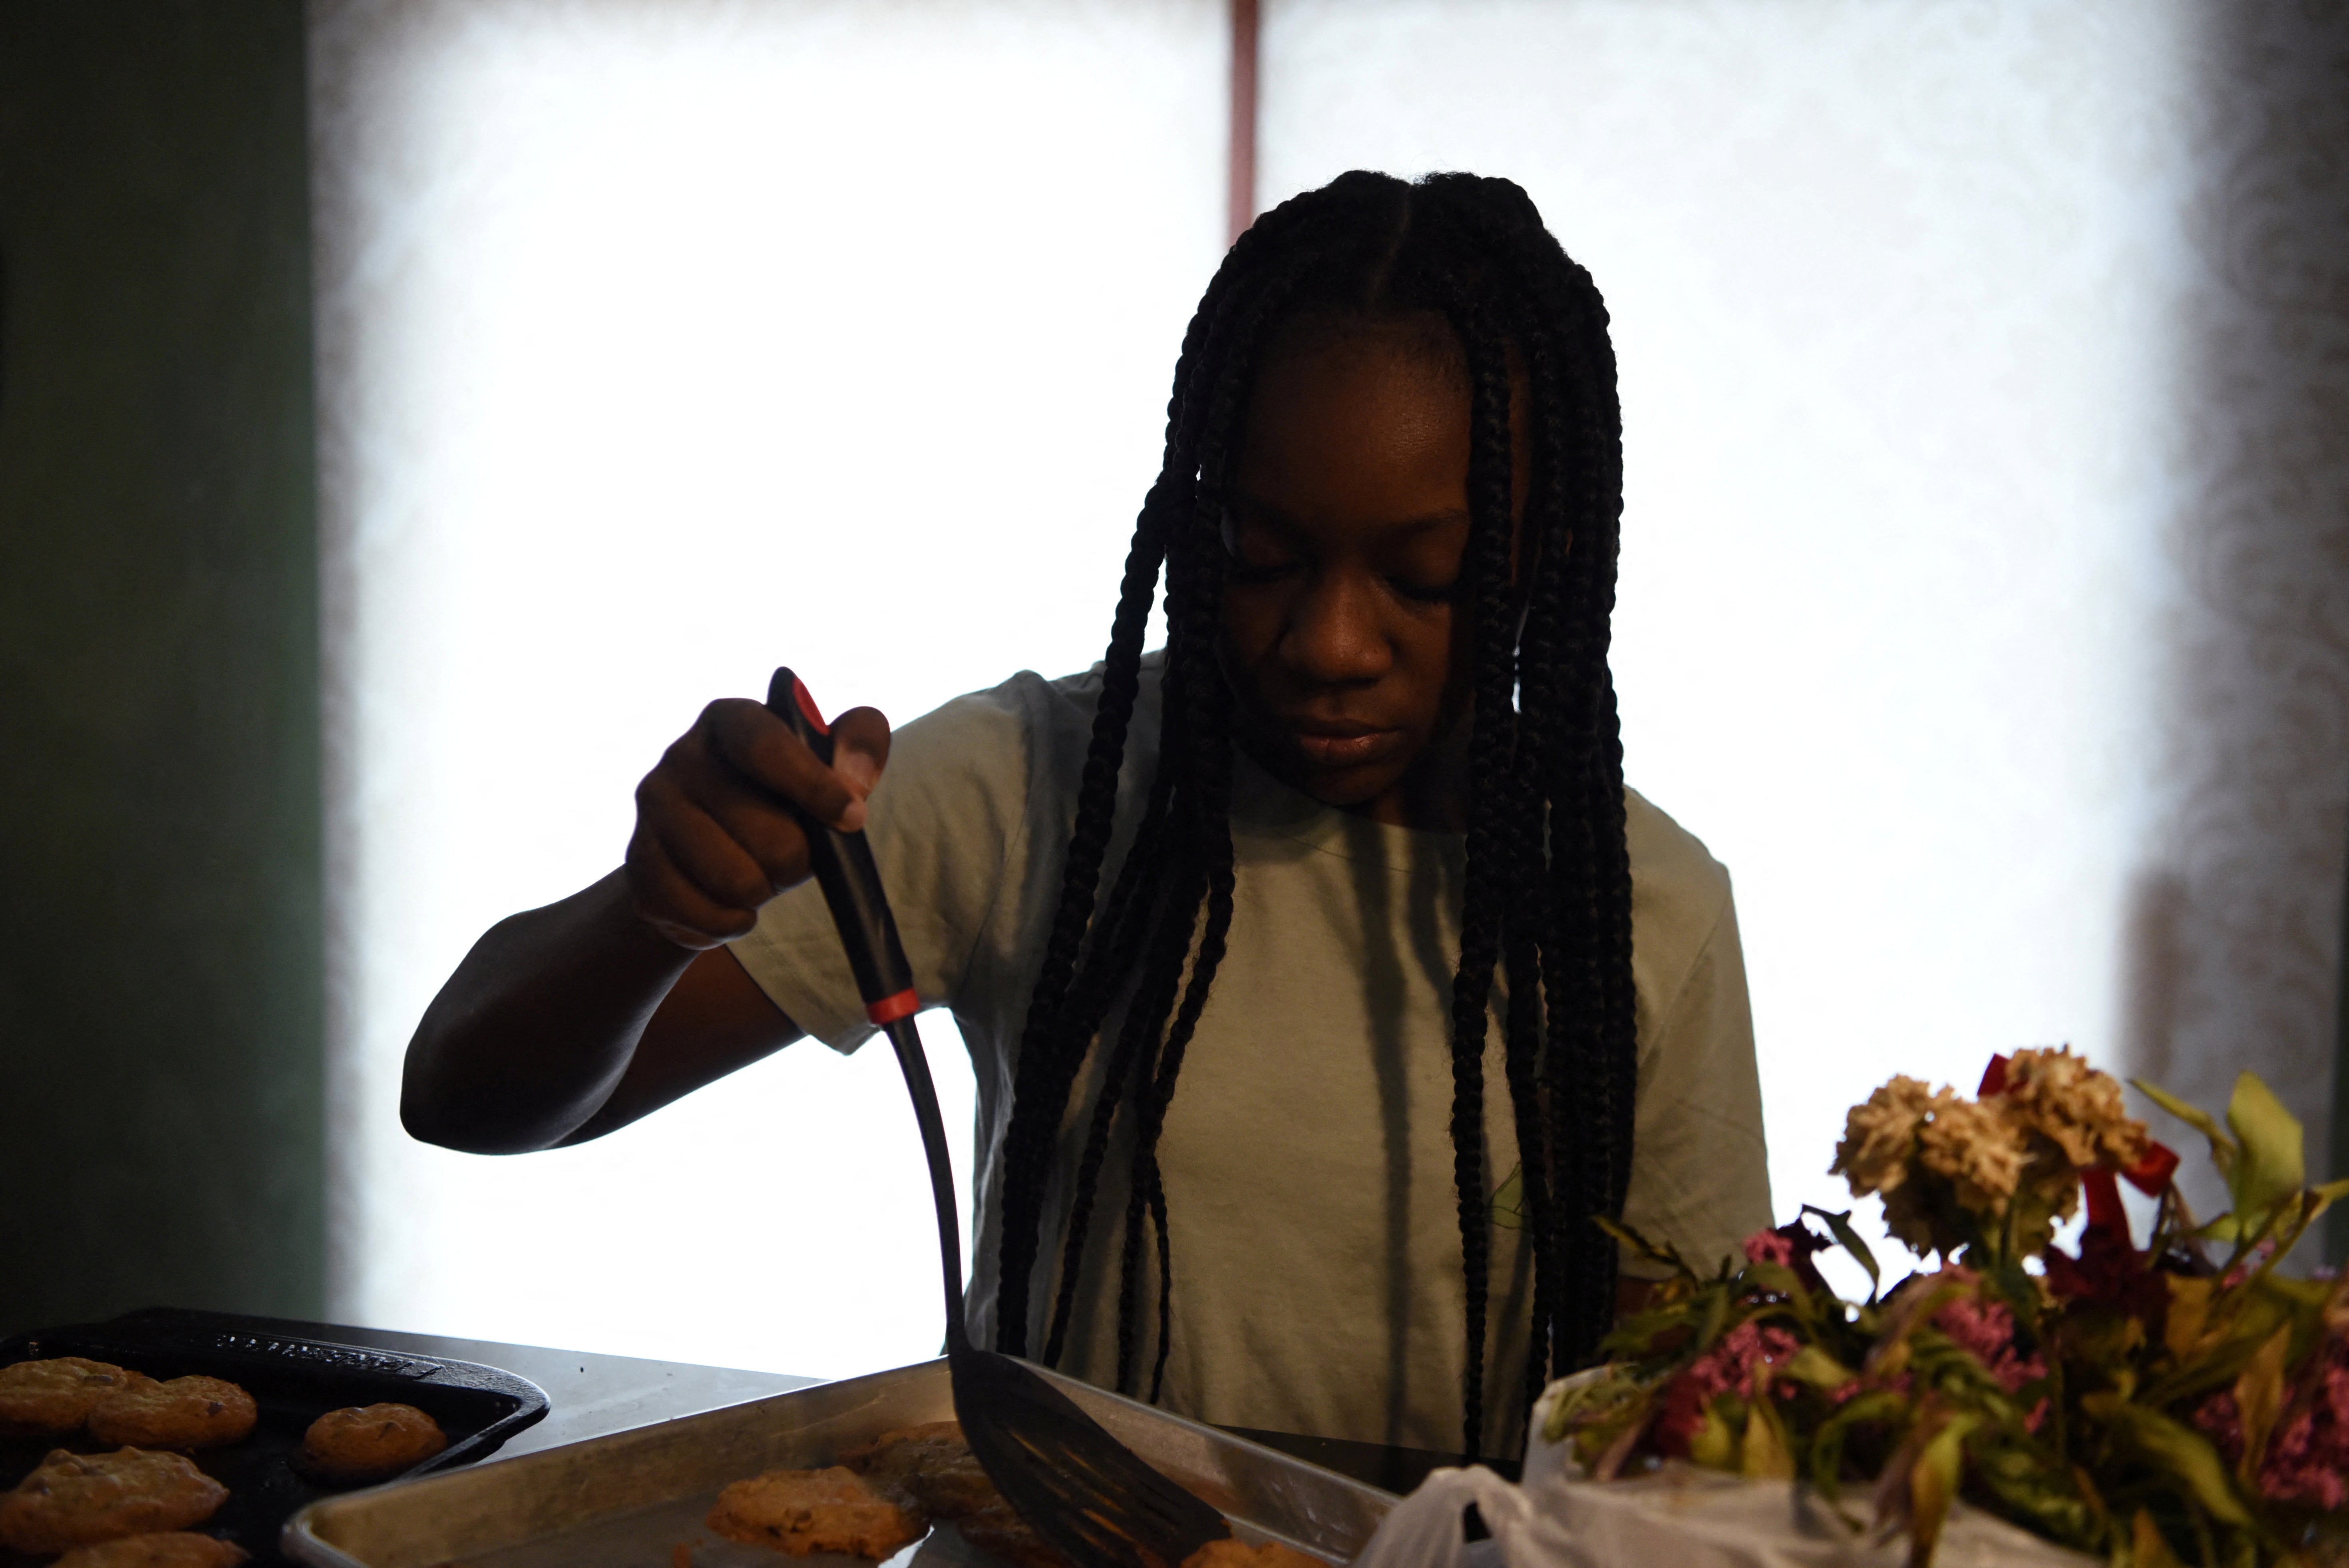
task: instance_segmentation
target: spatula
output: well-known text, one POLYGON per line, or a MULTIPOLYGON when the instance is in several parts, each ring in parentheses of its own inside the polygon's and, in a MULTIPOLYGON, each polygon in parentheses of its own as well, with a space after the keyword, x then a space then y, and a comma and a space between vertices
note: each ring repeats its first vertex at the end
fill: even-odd
MULTIPOLYGON (((1083 1568, 1174 1568, 1206 1542, 1231 1534, 1219 1511, 1169 1480, 1133 1453, 1024 1362, 973 1345, 966 1326, 959 1252, 959 1215, 940 1112, 913 1017, 919 1000, 864 833, 843 833, 798 813, 810 846, 811 864, 838 929, 869 1017, 890 1039, 913 1102, 933 1187, 944 1282, 947 1350, 956 1412, 975 1457, 1022 1520, 1083 1568)), ((830 729, 803 684, 787 667, 774 671, 766 703, 825 764, 833 757, 830 729)))

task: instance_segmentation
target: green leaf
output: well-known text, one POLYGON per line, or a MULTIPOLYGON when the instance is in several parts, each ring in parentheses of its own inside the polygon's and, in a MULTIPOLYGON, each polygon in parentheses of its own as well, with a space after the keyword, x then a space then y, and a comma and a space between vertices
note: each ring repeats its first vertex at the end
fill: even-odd
POLYGON ((1643 1259, 1672 1268, 1677 1275, 1692 1279, 1698 1277, 1677 1251, 1668 1244, 1652 1243, 1630 1226, 1601 1215, 1593 1215, 1593 1220, 1603 1231, 1643 1259))
POLYGON ((1710 1348, 1729 1326, 1728 1317, 1731 1302, 1730 1289, 1725 1285, 1717 1284, 1707 1288, 1701 1300, 1702 1303, 1691 1348, 1693 1355, 1710 1348))
POLYGON ((1838 1243, 1862 1266, 1871 1282, 1871 1301, 1881 1283, 1878 1266, 1870 1251, 1849 1222, 1850 1211, 1834 1212, 1804 1203, 1802 1212, 1818 1215, 1826 1222, 1838 1243))
POLYGON ((2290 1324, 2278 1328, 2251 1358, 2234 1384, 2233 1391, 2243 1433, 2243 1449, 2238 1473, 2245 1487, 2255 1487, 2270 1438, 2285 1401, 2284 1370, 2292 1335, 2290 1324))
POLYGON ((2299 1218, 2299 1224, 2303 1229, 2323 1214, 2333 1203, 2349 1195, 2349 1178, 2308 1189, 2303 1196, 2304 1210, 2299 1218))
POLYGON ((2161 1108, 2200 1131, 2209 1141, 2213 1160, 2223 1176, 2231 1174, 2239 1150, 2236 1141, 2221 1130, 2216 1119, 2204 1111, 2142 1079, 2132 1079, 2131 1083, 2161 1108))
POLYGON ((1828 1392, 1844 1386, 1853 1382, 1857 1375, 1816 1344, 1806 1344, 1778 1371, 1777 1375, 1828 1392))
POLYGON ((1956 1496, 1963 1465, 1965 1438, 1976 1424, 1976 1417, 1962 1414, 1952 1417, 1924 1446, 1909 1475, 1911 1514, 1909 1563, 1915 1568, 1930 1563, 1951 1505, 1956 1496))
POLYGON ((1690 1439, 1690 1458, 1694 1463, 1709 1469, 1734 1470, 1737 1467, 1738 1447, 1736 1435, 1716 1408, 1707 1407, 1699 1428, 1690 1439))
POLYGON ((2196 1240, 2234 1244, 2246 1239, 2244 1229, 2233 1212, 2220 1215, 2189 1233, 2196 1240))
POLYGON ((1876 1389, 1857 1394, 1823 1424, 1811 1441, 1809 1468, 1812 1482, 1831 1503, 1837 1498, 1841 1478, 1843 1451, 1849 1429, 1857 1425, 1878 1423, 1898 1425, 1913 1414, 1913 1407, 1906 1395, 1891 1389, 1876 1389))
POLYGON ((1523 1166, 1520 1162, 1494 1191, 1489 1205, 1489 1221, 1495 1227, 1522 1231, 1524 1223, 1523 1166))
POLYGON ((1764 1262, 1749 1262, 1741 1272, 1743 1281, 1747 1287, 1767 1291, 1797 1301, 1808 1299, 1808 1290, 1791 1270, 1780 1265, 1764 1262))
POLYGON ((2132 1522, 2132 1568, 2183 1568, 2148 1511, 2141 1508, 2135 1513, 2132 1522))
POLYGON ((1741 1474, 1749 1479, 1792 1480, 1795 1473, 1788 1435, 1769 1398, 1764 1397, 1753 1405, 1745 1427, 1739 1467, 1741 1474))
POLYGON ((2096 1515, 2064 1466, 2050 1463, 2044 1451, 2030 1440, 2000 1439, 1979 1429, 1968 1440, 1970 1471, 2003 1506, 2009 1517, 2061 1544, 2092 1551, 2103 1544, 2106 1533, 2096 1515))
POLYGON ((2245 1071, 2239 1075, 2227 1113, 2228 1124, 2240 1142, 2241 1155, 2229 1179, 2237 1214, 2246 1225, 2252 1225, 2287 1195, 2299 1191, 2305 1184, 2302 1126, 2254 1073, 2245 1071))
POLYGON ((2084 1396, 2080 1407, 2108 1429, 2118 1442, 2183 1485, 2208 1513, 2220 1522, 2240 1527, 2251 1524, 2251 1516, 2232 1484, 2225 1461, 2213 1445, 2201 1434, 2150 1408, 2126 1401, 2114 1393, 2100 1392, 2084 1396))

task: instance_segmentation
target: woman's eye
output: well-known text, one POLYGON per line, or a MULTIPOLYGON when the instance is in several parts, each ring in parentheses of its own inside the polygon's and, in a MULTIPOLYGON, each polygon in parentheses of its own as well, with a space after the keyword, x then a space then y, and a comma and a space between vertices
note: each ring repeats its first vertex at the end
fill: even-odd
POLYGON ((1294 563, 1286 561, 1252 559, 1245 555, 1237 555, 1230 557, 1226 575, 1231 580, 1245 584, 1263 583, 1277 579, 1293 568, 1294 563))
POLYGON ((1458 595, 1461 584, 1457 577, 1448 582, 1434 584, 1409 577, 1389 577, 1390 585, 1399 596, 1417 603, 1432 605, 1452 602, 1458 595))
POLYGON ((1297 563, 1292 555, 1262 539, 1226 529, 1223 540, 1229 576, 1243 582, 1268 580, 1295 566, 1297 563))

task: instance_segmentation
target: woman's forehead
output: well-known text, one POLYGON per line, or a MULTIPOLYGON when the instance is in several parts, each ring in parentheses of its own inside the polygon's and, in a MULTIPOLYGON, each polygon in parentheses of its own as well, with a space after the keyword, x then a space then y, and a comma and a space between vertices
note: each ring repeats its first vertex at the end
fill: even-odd
POLYGON ((1398 359, 1454 378, 1464 389, 1467 382, 1467 358, 1460 337, 1446 316, 1433 309, 1379 312, 1316 307, 1294 313, 1278 323, 1269 334, 1260 360, 1267 364, 1299 358, 1358 354, 1398 359))

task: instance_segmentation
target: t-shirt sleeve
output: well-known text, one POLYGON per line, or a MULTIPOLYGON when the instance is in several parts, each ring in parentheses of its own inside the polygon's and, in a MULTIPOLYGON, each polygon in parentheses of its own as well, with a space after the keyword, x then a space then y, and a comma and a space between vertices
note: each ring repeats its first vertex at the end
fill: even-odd
MULTIPOLYGON (((1656 1050, 1644 1052, 1635 1112, 1634 1168, 1625 1211, 1626 1222, 1651 1241, 1669 1242, 1701 1273, 1709 1273, 1722 1257, 1736 1255, 1743 1240, 1773 1220, 1750 1007, 1733 908, 1724 903, 1720 919, 1666 1017, 1656 1050)), ((1661 1272, 1627 1261, 1627 1273, 1661 1272)))
MULTIPOLYGON (((1004 898, 1007 870, 1022 846, 1028 807, 1035 678, 1024 675, 992 690, 957 698, 895 732, 887 765, 868 803, 867 832, 924 1008, 953 1005, 969 979, 974 954, 1004 898)), ((761 909, 755 929, 729 945, 744 969, 782 1012, 807 1033, 843 1052, 853 1051, 874 1034, 820 889, 812 879, 775 897, 761 909)))
MULTIPOLYGON (((1635 924, 1635 968, 1644 969, 1633 1163, 1624 1214, 1626 1223, 1652 1241, 1671 1244, 1702 1274, 1738 1251, 1744 1238, 1773 1222, 1754 1029, 1736 917, 1726 872, 1670 820, 1641 801, 1634 806, 1635 907, 1646 901, 1648 919, 1635 924), (1654 846, 1644 877, 1640 853, 1643 843, 1654 846), (1637 944, 1653 939, 1650 953, 1642 956, 1637 944)), ((1636 1277, 1656 1277, 1665 1270, 1627 1255, 1623 1272, 1636 1277)))

